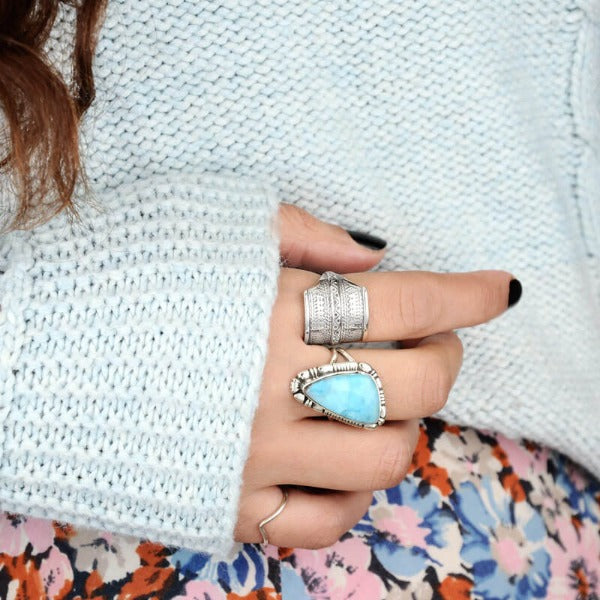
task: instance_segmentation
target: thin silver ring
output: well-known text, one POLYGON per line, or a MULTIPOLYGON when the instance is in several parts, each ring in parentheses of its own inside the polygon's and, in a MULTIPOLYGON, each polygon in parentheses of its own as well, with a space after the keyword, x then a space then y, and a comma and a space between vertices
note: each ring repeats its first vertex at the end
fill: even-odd
POLYGON ((305 318, 304 339, 305 344, 315 345, 336 346, 341 343, 356 342, 363 341, 368 328, 369 316, 368 296, 366 288, 350 281, 344 277, 332 271, 325 271, 316 285, 304 291, 304 314, 305 318))
POLYGON ((261 541, 262 546, 267 546, 269 543, 264 526, 270 522, 278 516, 282 512, 286 505, 289 495, 287 488, 280 487, 283 494, 283 498, 280 505, 275 512, 261 521, 258 526, 263 539, 262 543, 261 541))

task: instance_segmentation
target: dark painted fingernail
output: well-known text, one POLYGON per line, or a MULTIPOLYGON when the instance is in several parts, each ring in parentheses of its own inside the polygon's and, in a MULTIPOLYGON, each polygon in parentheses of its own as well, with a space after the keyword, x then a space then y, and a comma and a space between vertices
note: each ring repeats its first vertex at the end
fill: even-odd
POLYGON ((380 250, 386 247, 387 243, 386 241, 378 237, 372 235, 368 233, 352 230, 347 230, 350 235, 354 240, 360 244, 365 246, 373 250, 380 250))
POLYGON ((511 307, 516 304, 519 300, 522 294, 522 285, 518 279, 512 279, 510 282, 509 288, 508 307, 511 307))

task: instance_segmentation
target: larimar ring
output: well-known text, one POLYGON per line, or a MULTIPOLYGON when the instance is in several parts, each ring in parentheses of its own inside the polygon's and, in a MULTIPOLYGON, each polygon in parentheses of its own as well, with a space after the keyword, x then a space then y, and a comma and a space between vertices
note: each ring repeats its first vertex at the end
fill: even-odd
POLYGON ((326 271, 321 275, 318 283, 304 292, 305 331, 304 340, 306 344, 336 346, 341 343, 362 341, 367 331, 369 316, 367 289, 350 281, 337 273, 330 271, 326 271))
POLYGON ((328 417, 352 426, 373 429, 383 424, 385 420, 386 411, 384 394, 381 380, 373 367, 365 362, 356 362, 343 348, 332 348, 332 358, 328 364, 312 367, 299 373, 292 380, 290 386, 292 394, 297 401, 324 414, 328 417), (340 363, 335 362, 339 353, 348 361, 340 363))

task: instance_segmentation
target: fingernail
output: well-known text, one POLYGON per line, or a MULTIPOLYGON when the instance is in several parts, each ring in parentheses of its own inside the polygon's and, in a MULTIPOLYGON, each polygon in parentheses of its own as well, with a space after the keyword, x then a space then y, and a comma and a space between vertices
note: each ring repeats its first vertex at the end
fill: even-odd
POLYGON ((372 235, 368 233, 352 230, 346 230, 354 240, 360 244, 365 246, 370 249, 375 250, 380 250, 386 247, 387 243, 386 241, 378 237, 372 235))
POLYGON ((512 279, 510 282, 509 288, 508 307, 511 307, 516 304, 519 300, 522 294, 522 285, 518 279, 512 279))

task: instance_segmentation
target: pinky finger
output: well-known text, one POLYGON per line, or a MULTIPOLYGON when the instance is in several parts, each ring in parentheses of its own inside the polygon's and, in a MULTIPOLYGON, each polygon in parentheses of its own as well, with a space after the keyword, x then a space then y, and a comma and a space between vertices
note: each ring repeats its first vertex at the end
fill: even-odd
MULTIPOLYGON (((333 491, 319 494, 315 494, 288 486, 289 497, 283 511, 274 519, 264 526, 269 543, 283 547, 314 549, 329 547, 338 541, 340 537, 358 523, 367 511, 372 501, 372 492, 347 492, 333 491)), ((275 485, 252 493, 251 497, 241 503, 238 523, 235 530, 235 541, 247 543, 263 542, 258 525, 261 521, 275 512, 280 505, 283 498, 281 489, 275 485)))

